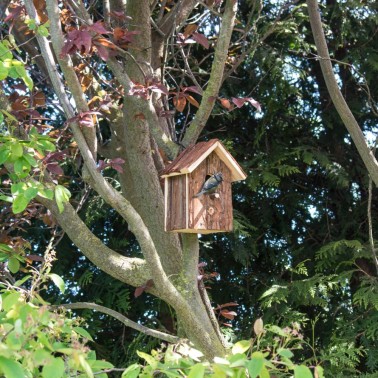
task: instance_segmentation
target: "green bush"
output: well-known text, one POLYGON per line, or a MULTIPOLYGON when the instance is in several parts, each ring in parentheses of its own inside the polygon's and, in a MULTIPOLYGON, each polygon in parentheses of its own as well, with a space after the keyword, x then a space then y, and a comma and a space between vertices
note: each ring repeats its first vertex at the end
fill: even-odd
POLYGON ((3 291, 0 296, 1 309, 0 314, 0 373, 7 378, 20 378, 27 377, 34 378, 89 377, 107 377, 107 373, 102 373, 102 369, 112 369, 113 365, 105 361, 96 360, 96 354, 86 346, 87 340, 92 340, 90 335, 81 325, 80 319, 71 319, 65 312, 54 312, 44 305, 36 305, 26 301, 23 293, 12 289, 3 291))

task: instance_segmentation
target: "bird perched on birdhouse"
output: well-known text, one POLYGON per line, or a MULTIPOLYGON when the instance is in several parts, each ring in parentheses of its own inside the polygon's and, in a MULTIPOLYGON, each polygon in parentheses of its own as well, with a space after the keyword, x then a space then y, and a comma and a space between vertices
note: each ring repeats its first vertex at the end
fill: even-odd
POLYGON ((233 217, 231 184, 235 181, 245 180, 246 175, 239 165, 218 139, 213 139, 207 142, 201 142, 186 149, 170 164, 161 172, 161 176, 164 180, 165 206, 165 231, 189 233, 199 233, 203 234, 219 232, 232 232, 233 217))
POLYGON ((216 193, 215 192, 216 188, 220 185, 223 180, 223 176, 221 172, 218 172, 208 178, 204 183, 200 191, 195 195, 193 196, 196 198, 202 196, 200 195, 216 193))

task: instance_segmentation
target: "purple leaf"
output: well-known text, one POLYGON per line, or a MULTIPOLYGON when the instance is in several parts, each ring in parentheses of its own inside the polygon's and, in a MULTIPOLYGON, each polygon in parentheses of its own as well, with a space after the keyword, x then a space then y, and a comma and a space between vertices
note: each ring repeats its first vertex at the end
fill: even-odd
POLYGON ((145 288, 144 286, 139 286, 141 287, 137 287, 135 290, 134 295, 136 299, 138 297, 144 292, 145 288))
POLYGON ((233 96, 232 101, 238 108, 240 108, 247 102, 248 102, 252 105, 260 112, 261 112, 261 107, 259 103, 257 101, 250 97, 240 98, 234 98, 233 96))
POLYGON ((59 166, 57 162, 51 162, 53 163, 49 163, 46 165, 46 169, 50 172, 60 176, 61 175, 65 174, 64 173, 63 169, 59 166))
POLYGON ((164 85, 160 83, 157 83, 152 85, 148 88, 153 92, 161 93, 167 95, 169 94, 168 90, 164 85))
POLYGON ((260 112, 262 111, 260 103, 255 100, 252 98, 248 98, 248 102, 253 106, 260 112))
POLYGON ((97 169, 98 171, 102 171, 104 169, 108 166, 110 165, 104 162, 106 161, 102 160, 100 160, 98 161, 98 165, 97 169))
POLYGON ((208 40, 204 35, 197 32, 194 32, 191 37, 198 43, 202 45, 204 48, 208 49, 210 45, 208 40))
POLYGON ((96 44, 96 46, 98 54, 102 60, 107 61, 109 58, 110 54, 110 50, 100 45, 96 44))
POLYGON ((200 95, 202 95, 202 93, 203 93, 201 89, 200 89, 195 86, 190 86, 188 87, 183 87, 182 90, 184 93, 188 91, 196 93, 200 95))
POLYGON ((72 54, 78 50, 83 53, 89 53, 92 45, 92 37, 90 33, 86 30, 78 30, 76 29, 67 33, 67 39, 61 51, 61 57, 68 54, 72 54))
POLYGON ((125 162, 125 160, 121 158, 115 158, 111 160, 110 161, 110 162, 118 164, 124 164, 125 162))
POLYGON ((119 165, 115 164, 111 164, 111 167, 117 171, 117 172, 122 173, 124 172, 122 167, 119 165))
POLYGON ((110 31, 106 30, 102 21, 97 21, 97 22, 90 26, 88 28, 93 31, 99 34, 110 34, 110 31))

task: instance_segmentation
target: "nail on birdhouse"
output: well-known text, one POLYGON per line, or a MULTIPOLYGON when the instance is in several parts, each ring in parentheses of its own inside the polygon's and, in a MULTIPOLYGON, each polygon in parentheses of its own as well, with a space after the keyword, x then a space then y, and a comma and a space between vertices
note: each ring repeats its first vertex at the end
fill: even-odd
POLYGON ((232 197, 232 182, 244 180, 247 176, 237 162, 218 139, 213 139, 207 142, 201 142, 186 149, 171 163, 161 172, 161 176, 164 180, 165 208, 165 231, 206 234, 211 233, 232 231, 233 220, 232 197))

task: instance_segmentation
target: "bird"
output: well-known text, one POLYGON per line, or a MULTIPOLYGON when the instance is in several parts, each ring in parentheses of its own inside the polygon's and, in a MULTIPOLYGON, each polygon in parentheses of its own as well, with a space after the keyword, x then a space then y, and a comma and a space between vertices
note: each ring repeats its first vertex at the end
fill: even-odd
POLYGON ((194 197, 195 198, 199 197, 204 194, 210 194, 215 192, 216 188, 220 185, 223 180, 223 176, 221 172, 216 172, 218 173, 215 173, 206 180, 203 185, 201 189, 194 197))

